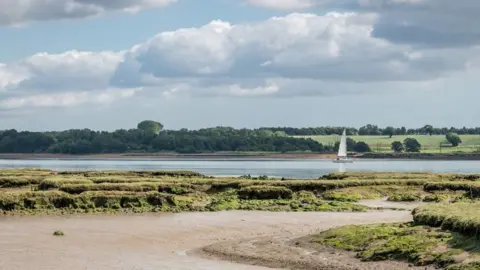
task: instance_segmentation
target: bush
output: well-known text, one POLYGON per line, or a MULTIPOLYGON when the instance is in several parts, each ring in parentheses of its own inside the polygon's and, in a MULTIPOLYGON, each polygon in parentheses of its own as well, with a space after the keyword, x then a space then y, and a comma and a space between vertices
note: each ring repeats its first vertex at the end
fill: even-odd
POLYGON ((399 141, 393 141, 391 145, 391 149, 396 153, 400 153, 404 151, 404 145, 399 141))
POLYGON ((407 152, 420 152, 421 146, 421 145, 416 139, 412 138, 406 138, 403 143, 407 152))
POLYGON ((371 150, 368 144, 362 141, 358 142, 357 142, 354 147, 354 151, 356 152, 363 153, 367 152, 371 152, 371 150))

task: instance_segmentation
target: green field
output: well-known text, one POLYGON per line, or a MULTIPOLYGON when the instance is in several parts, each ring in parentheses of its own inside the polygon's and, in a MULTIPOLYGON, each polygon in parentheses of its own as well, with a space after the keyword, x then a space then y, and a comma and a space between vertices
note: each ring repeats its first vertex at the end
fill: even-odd
MULTIPOLYGON (((403 142, 405 138, 409 137, 417 139, 422 146, 421 152, 430 153, 438 153, 442 152, 449 153, 458 151, 461 152, 467 152, 480 151, 480 135, 460 135, 462 142, 458 147, 449 147, 444 135, 401 135, 390 138, 387 136, 347 136, 356 141, 363 141, 369 145, 373 152, 392 152, 391 147, 391 143, 395 141, 403 142)), ((324 136, 294 136, 296 137, 311 138, 325 145, 332 145, 340 139, 340 135, 328 135, 324 136)))

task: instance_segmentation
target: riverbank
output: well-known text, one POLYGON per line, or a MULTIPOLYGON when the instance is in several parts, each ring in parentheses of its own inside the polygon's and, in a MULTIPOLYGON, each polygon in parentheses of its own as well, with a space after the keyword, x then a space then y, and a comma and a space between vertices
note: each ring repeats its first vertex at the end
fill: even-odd
POLYGON ((0 153, 0 159, 100 159, 98 160, 107 159, 247 159, 258 158, 281 159, 332 159, 336 157, 336 153, 268 153, 246 152, 241 152, 237 153, 212 153, 190 154, 164 153, 126 153, 104 154, 78 155, 41 153, 24 154, 10 153, 0 153))
MULTIPOLYGON (((246 152, 240 152, 238 153, 209 153, 189 154, 167 153, 124 153, 102 154, 77 155, 63 154, 37 153, 26 154, 10 153, 0 153, 0 159, 11 160, 20 160, 24 159, 28 160, 35 159, 96 160, 104 160, 117 159, 124 160, 147 159, 157 160, 166 159, 211 159, 226 160, 273 159, 308 159, 313 160, 317 159, 326 160, 331 160, 336 158, 336 153, 268 153, 246 152)), ((362 159, 383 160, 387 159, 398 160, 480 160, 480 153, 445 153, 441 154, 437 153, 373 153, 364 153, 352 154, 351 157, 357 159, 362 159)))
POLYGON ((356 158, 361 159, 382 159, 403 160, 480 160, 480 153, 474 153, 476 152, 470 153, 377 153, 371 152, 373 153, 365 153, 357 155, 356 154, 356 158))

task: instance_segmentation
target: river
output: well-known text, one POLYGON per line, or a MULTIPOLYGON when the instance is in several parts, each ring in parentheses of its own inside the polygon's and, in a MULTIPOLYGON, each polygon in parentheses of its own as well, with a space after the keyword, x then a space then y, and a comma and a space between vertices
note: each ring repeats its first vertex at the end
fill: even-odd
POLYGON ((480 173, 480 161, 473 161, 451 160, 446 161, 408 160, 357 160, 352 164, 337 164, 325 159, 270 159, 266 158, 230 159, 191 159, 186 158, 178 159, 144 159, 136 158, 134 159, 25 159, 20 160, 12 159, 0 160, 0 168, 40 168, 56 170, 171 170, 190 170, 213 176, 238 176, 248 174, 253 176, 266 175, 273 177, 281 177, 302 179, 303 178, 315 178, 331 172, 346 171, 367 171, 386 172, 426 172, 449 173, 480 173))

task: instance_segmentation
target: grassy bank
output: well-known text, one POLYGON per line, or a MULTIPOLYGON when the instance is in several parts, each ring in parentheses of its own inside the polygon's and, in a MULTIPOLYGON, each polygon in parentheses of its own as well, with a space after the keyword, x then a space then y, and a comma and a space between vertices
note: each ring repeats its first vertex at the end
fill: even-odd
MULTIPOLYGON (((457 147, 444 147, 440 148, 440 145, 444 144, 448 144, 444 135, 401 135, 403 136, 398 135, 392 137, 380 135, 381 136, 350 136, 348 137, 356 141, 362 141, 368 144, 374 152, 392 152, 391 147, 391 143, 395 141, 403 142, 404 139, 409 138, 415 138, 422 146, 422 152, 427 153, 451 153, 459 151, 460 152, 472 152, 480 150, 480 135, 459 135, 463 143, 457 147)), ((325 145, 332 145, 340 139, 340 136, 336 135, 328 135, 324 136, 295 136, 297 137, 310 138, 319 142, 325 145)))

